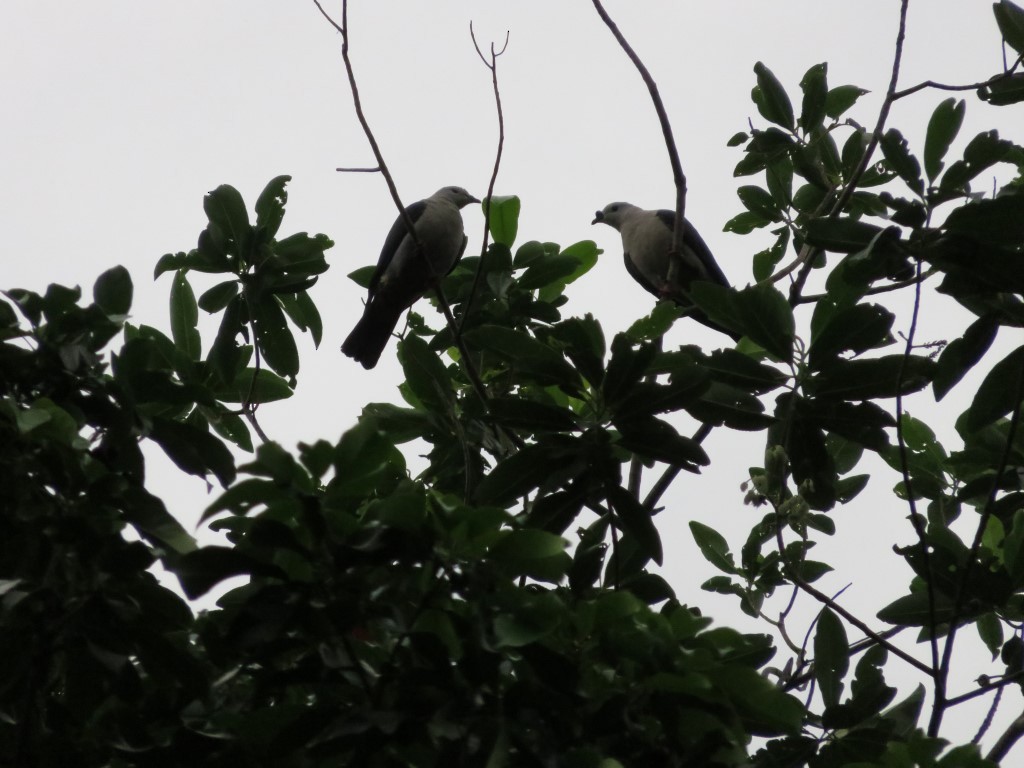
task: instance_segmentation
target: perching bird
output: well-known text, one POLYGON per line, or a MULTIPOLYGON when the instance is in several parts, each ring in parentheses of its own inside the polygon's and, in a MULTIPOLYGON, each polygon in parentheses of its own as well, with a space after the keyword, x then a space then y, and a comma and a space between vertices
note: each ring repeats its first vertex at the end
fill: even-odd
MULTIPOLYGON (((623 244, 625 266, 630 275, 643 287, 659 299, 668 298, 683 307, 693 307, 692 301, 686 296, 692 281, 705 281, 731 287, 706 244, 691 224, 686 222, 679 254, 673 262, 671 255, 675 213, 668 210, 646 210, 625 202, 614 202, 597 212, 592 224, 605 223, 620 232, 623 244)), ((699 311, 693 311, 691 316, 703 324, 738 340, 739 335, 716 324, 699 311)))
POLYGON ((408 206, 405 210, 423 250, 418 249, 403 218, 399 216, 388 234, 370 282, 368 296, 362 316, 341 347, 342 352, 358 361, 367 369, 374 367, 404 311, 453 269, 467 245, 460 209, 471 202, 481 202, 461 187, 448 185, 429 197, 408 206))

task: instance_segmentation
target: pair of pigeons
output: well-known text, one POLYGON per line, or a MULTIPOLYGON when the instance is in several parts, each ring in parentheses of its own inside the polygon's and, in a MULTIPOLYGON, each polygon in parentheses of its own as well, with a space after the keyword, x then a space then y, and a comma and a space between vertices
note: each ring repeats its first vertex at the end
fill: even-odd
MULTIPOLYGON (((340 349, 368 369, 376 365, 403 312, 453 269, 462 255, 467 243, 460 211, 467 204, 481 202, 462 187, 449 186, 405 208, 406 218, 400 215, 389 232, 370 282, 368 298, 361 318, 340 349), (410 236, 406 217, 413 227, 415 237, 410 236)), ((693 280, 702 280, 728 287, 728 282, 706 244, 693 227, 687 223, 677 259, 671 258, 674 213, 667 210, 644 210, 628 203, 616 202, 597 212, 593 223, 604 223, 619 231, 623 242, 625 265, 631 276, 655 297, 672 299, 683 307, 692 305, 686 294, 693 280)), ((716 325, 696 311, 693 316, 704 324, 735 337, 732 333, 716 325)))

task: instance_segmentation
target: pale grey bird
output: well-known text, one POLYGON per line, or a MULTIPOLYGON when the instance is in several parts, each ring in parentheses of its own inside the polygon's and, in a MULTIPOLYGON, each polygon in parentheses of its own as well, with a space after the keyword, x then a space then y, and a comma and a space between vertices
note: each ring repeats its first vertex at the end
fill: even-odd
POLYGON ((422 251, 418 250, 403 218, 399 215, 388 234, 369 285, 368 297, 362 316, 341 347, 342 352, 358 361, 367 369, 374 367, 405 310, 453 269, 463 254, 467 242, 460 210, 467 204, 480 201, 462 187, 448 185, 429 197, 408 206, 405 210, 418 238, 422 251))
MULTIPOLYGON (((692 281, 706 281, 730 288, 730 283, 718 265, 708 247, 692 225, 686 221, 679 255, 671 256, 675 213, 668 210, 646 210, 625 202, 614 202, 597 211, 592 224, 604 223, 619 231, 622 239, 626 269, 639 284, 659 299, 668 298, 685 308, 694 306, 687 295, 692 281)), ((738 340, 737 334, 714 323, 698 310, 690 314, 699 322, 738 340)))

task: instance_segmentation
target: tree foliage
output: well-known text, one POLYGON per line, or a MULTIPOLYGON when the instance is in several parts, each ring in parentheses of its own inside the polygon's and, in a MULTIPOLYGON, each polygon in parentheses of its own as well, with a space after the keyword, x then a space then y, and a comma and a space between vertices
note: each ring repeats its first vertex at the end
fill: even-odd
MULTIPOLYGON (((321 319, 309 291, 326 268, 330 238, 299 233, 280 239, 288 177, 272 179, 255 203, 255 224, 239 192, 224 184, 203 200, 208 222, 193 250, 161 257, 154 273, 170 283, 170 333, 129 323, 133 280, 121 266, 100 275, 88 300, 77 287, 8 290, 0 306, 0 648, 0 763, 20 766, 651 765, 710 766, 985 766, 976 745, 950 746, 942 738, 943 715, 964 699, 1020 684, 1024 659, 1024 487, 1024 350, 1016 330, 1024 324, 1024 149, 991 131, 960 138, 967 102, 952 97, 937 105, 920 147, 889 126, 876 137, 856 114, 859 86, 829 84, 826 64, 814 65, 792 90, 759 62, 752 97, 763 124, 737 136, 740 211, 726 227, 739 235, 767 229, 775 243, 752 257, 753 285, 735 291, 698 283, 691 298, 715 322, 746 337, 734 348, 665 347, 664 334, 686 318, 667 302, 609 340, 596 316, 565 316, 566 290, 597 264, 600 252, 591 240, 565 246, 518 236, 519 197, 489 200, 490 247, 464 259, 440 285, 455 325, 430 321, 416 308, 398 345, 404 405, 372 402, 336 444, 313 437, 292 451, 263 437, 255 409, 293 396, 301 369, 294 330, 321 341, 321 319), (776 647, 771 636, 714 626, 651 567, 663 560, 660 497, 679 471, 695 472, 712 460, 700 444, 711 429, 729 429, 764 444, 764 466, 751 468, 747 500, 758 519, 739 543, 695 520, 689 527, 702 555, 719 571, 703 588, 732 595, 751 617, 782 589, 796 587, 823 605, 805 646, 776 647), (813 585, 831 566, 810 556, 820 537, 842 534, 833 512, 855 501, 869 479, 858 467, 867 452, 891 467, 895 502, 907 510, 907 582, 876 617, 855 617, 813 585), (179 469, 224 487, 202 519, 229 544, 200 547, 146 486, 144 444, 159 446, 179 469), (949 449, 903 406, 910 394, 942 401, 976 365, 987 371, 955 425, 961 443, 949 449), (992 671, 967 695, 947 690, 957 632, 974 627, 992 654, 992 671), (959 302, 969 318, 939 352, 921 343, 916 311, 925 290, 959 302), (231 576, 248 577, 200 614, 150 572, 155 563, 175 575, 186 598, 199 598, 231 576), (930 685, 902 694, 884 678, 892 664, 914 664, 930 685), (424 469, 413 477, 399 447, 416 439, 429 445, 424 469), (213 340, 201 338, 199 309, 220 319, 213 340), (918 631, 917 646, 894 645, 888 628, 918 631), (884 294, 907 296, 903 318, 881 303, 884 294), (1006 180, 993 195, 975 191, 995 173, 1006 180), (196 272, 217 280, 196 298, 196 272), (658 475, 642 494, 641 471, 658 475)), ((1024 52, 1024 11, 1004 0, 994 14, 1007 45, 1024 52)), ((1000 105, 1024 99, 1012 70, 977 87, 979 98, 1000 105)))

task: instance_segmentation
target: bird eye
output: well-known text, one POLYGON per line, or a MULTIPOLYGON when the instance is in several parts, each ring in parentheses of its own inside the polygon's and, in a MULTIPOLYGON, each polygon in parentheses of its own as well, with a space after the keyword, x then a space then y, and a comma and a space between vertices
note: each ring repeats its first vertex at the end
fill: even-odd
POLYGON ((611 212, 617 212, 619 208, 617 204, 609 206, 609 211, 611 212))

